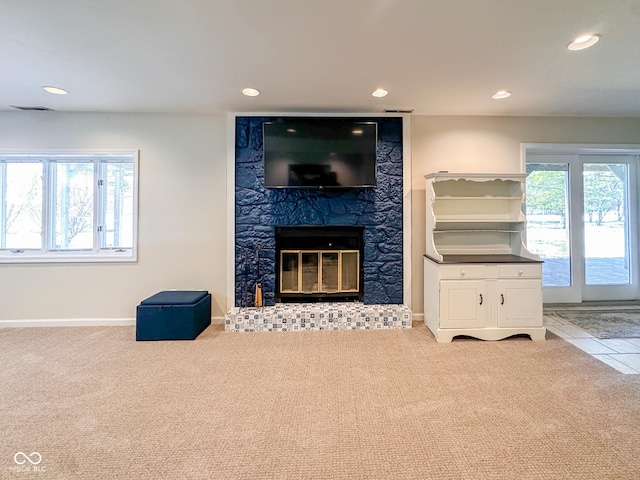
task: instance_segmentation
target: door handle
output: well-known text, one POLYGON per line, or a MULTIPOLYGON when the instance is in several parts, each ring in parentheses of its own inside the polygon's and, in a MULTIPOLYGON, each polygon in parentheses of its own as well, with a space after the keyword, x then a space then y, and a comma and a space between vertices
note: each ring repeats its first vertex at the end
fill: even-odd
POLYGON ((481 294, 479 294, 479 305, 482 305, 483 303, 483 295, 481 294))
POLYGON ((504 299, 504 294, 499 295, 501 296, 501 305, 504 305, 505 297, 504 299))

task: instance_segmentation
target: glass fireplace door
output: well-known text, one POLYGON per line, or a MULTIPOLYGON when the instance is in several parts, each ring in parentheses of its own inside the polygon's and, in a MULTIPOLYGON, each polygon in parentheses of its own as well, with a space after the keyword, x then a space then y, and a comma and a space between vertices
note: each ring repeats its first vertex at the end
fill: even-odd
POLYGON ((359 250, 337 250, 333 251, 311 250, 282 250, 281 254, 280 289, 281 293, 327 293, 358 292, 360 287, 359 281, 360 277, 359 250))
POLYGON ((341 287, 343 291, 359 291, 359 280, 360 276, 359 267, 359 252, 342 252, 341 259, 341 266, 340 270, 341 274, 341 287))
POLYGON ((281 259, 281 291, 288 292, 296 292, 300 291, 299 271, 299 256, 298 252, 283 252, 281 259))

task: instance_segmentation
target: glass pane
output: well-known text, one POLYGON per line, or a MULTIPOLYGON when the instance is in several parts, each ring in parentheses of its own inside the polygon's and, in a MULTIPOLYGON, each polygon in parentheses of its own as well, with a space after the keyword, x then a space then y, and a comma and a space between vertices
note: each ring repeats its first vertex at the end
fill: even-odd
POLYGON ((322 254, 322 291, 329 292, 334 292, 338 291, 338 253, 330 253, 326 252, 322 254))
POLYGON ((281 291, 298 291, 298 253, 285 253, 283 252, 281 256, 281 291))
POLYGON ((92 163, 57 163, 52 164, 54 179, 53 201, 55 206, 53 210, 53 227, 54 249, 91 249, 93 245, 93 198, 94 172, 92 163))
POLYGON ((342 278, 342 290, 349 290, 358 291, 358 252, 344 252, 342 255, 342 270, 341 274, 342 278))
POLYGON ((302 253, 302 292, 318 292, 318 252, 312 253, 302 253))
POLYGON ((6 162, 4 166, 4 177, 2 181, 4 188, 0 188, 3 197, 0 201, 0 207, 4 199, 4 224, 0 230, 3 234, 0 238, 0 248, 15 249, 41 249, 42 243, 42 163, 12 163, 6 162))
POLYGON ((106 163, 104 167, 105 187, 103 193, 103 225, 102 248, 133 248, 133 164, 127 163, 106 163))
POLYGON ((527 248, 534 253, 539 254, 543 264, 543 287, 550 287, 571 286, 571 261, 569 243, 570 239, 568 205, 568 164, 527 164, 527 170, 529 174, 526 181, 526 205, 527 223, 526 240, 527 248))
POLYGON ((585 283, 589 285, 621 285, 630 283, 627 201, 627 164, 585 164, 583 169, 584 207, 585 283))

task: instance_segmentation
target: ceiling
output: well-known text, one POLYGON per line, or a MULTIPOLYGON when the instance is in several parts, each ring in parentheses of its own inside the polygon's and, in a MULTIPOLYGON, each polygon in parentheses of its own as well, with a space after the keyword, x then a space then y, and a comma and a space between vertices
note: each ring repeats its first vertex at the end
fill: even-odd
POLYGON ((0 0, 0 111, 16 111, 10 106, 42 106, 65 112, 379 112, 386 110, 413 110, 415 114, 442 115, 640 116, 640 0, 97 0, 0 0), (590 49, 574 52, 565 48, 572 39, 585 33, 600 33, 601 41, 590 49), (45 84, 65 88, 69 95, 52 95, 41 90, 45 84), (250 86, 262 91, 258 97, 245 97, 240 90, 250 86), (503 89, 513 92, 508 99, 492 100, 492 94, 503 89), (380 86, 390 92, 385 98, 374 98, 370 93, 380 86))

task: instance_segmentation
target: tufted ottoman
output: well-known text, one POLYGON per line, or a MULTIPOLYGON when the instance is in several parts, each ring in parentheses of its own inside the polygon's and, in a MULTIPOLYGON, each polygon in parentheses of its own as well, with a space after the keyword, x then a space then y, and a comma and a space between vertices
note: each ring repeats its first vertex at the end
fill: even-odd
POLYGON ((153 340, 193 340, 205 329, 211 324, 211 295, 206 291, 176 291, 162 291, 144 300, 137 306, 136 319, 136 341, 153 340))

